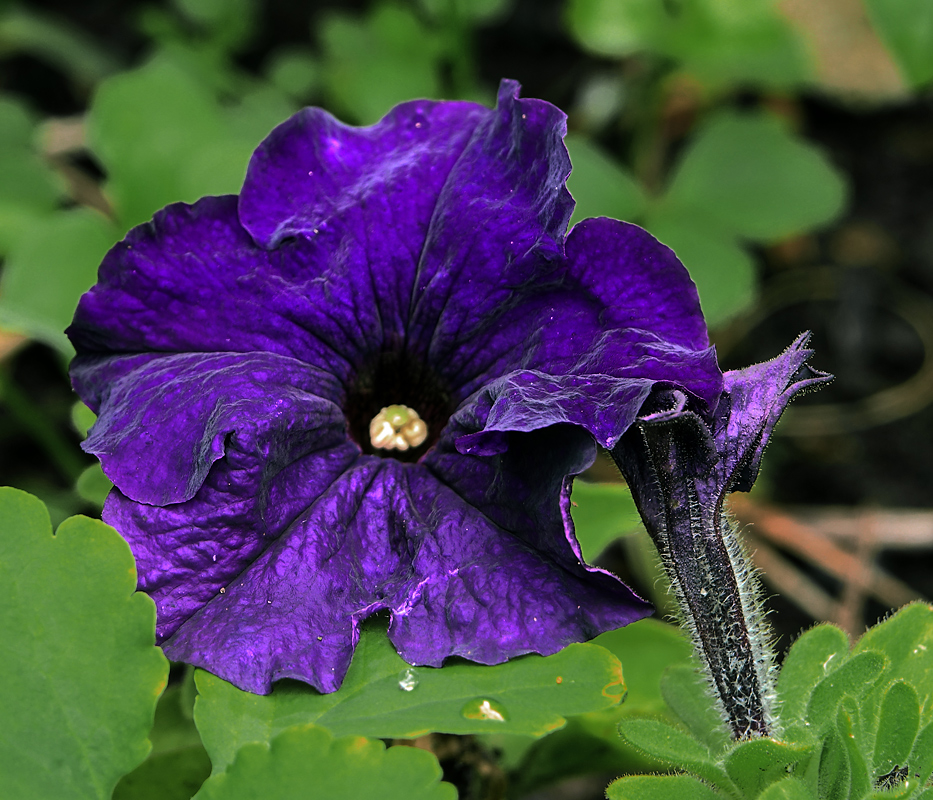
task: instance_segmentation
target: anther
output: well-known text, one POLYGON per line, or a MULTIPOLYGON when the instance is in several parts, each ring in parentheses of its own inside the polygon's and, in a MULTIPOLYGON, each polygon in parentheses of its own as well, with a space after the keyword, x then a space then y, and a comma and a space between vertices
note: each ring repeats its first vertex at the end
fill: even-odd
POLYGON ((426 425, 417 412, 404 405, 391 405, 382 409, 372 420, 369 428, 371 444, 376 449, 394 450, 405 451, 423 444, 427 438, 428 430, 426 425))

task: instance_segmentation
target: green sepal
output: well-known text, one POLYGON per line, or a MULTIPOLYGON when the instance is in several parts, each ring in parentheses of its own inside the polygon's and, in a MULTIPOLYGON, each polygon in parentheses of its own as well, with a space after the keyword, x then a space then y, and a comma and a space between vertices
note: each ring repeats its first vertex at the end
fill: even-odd
POLYGON ((718 756, 730 745, 731 739, 705 681, 701 674, 693 667, 685 665, 677 665, 669 668, 662 676, 660 686, 663 698, 677 717, 698 740, 708 747, 713 754, 718 756))
POLYGON ((896 767, 904 767, 910 755, 920 726, 920 702, 915 689, 906 682, 900 680, 890 685, 884 695, 881 705, 871 770, 876 777, 888 774, 896 767))
POLYGON ((820 734, 836 722, 836 710, 843 697, 848 695, 857 699, 862 697, 871 687, 883 672, 888 662, 883 654, 875 652, 867 651, 853 655, 841 666, 822 679, 813 690, 807 709, 807 720, 813 733, 820 734))
POLYGON ((287 728, 267 743, 252 743, 241 747, 226 770, 210 777, 195 796, 195 800, 289 800, 300 797, 310 800, 357 800, 377 797, 381 800, 456 800, 456 789, 450 784, 441 782, 441 769, 434 755, 426 751, 410 747, 392 747, 387 750, 382 742, 355 736, 334 739, 324 728, 310 724, 287 728))
POLYGON ((622 719, 618 729, 621 736, 637 750, 670 766, 687 771, 714 785, 720 786, 729 790, 733 789, 729 776, 715 760, 708 748, 680 729, 658 720, 634 719, 622 719))
POLYGON ((839 628, 829 624, 822 624, 808 630, 796 640, 786 657, 777 681, 778 707, 778 717, 783 727, 787 730, 805 724, 807 710, 814 688, 821 679, 842 665, 848 658, 849 643, 845 633, 839 628))
POLYGON ((675 800, 721 800, 721 796, 704 783, 689 775, 651 776, 625 776, 609 785, 606 791, 607 800, 675 800))
POLYGON ((804 772, 810 760, 816 753, 815 746, 784 742, 769 738, 759 738, 738 743, 726 758, 725 766, 727 774, 745 797, 756 797, 770 785, 781 780, 791 772, 804 772))

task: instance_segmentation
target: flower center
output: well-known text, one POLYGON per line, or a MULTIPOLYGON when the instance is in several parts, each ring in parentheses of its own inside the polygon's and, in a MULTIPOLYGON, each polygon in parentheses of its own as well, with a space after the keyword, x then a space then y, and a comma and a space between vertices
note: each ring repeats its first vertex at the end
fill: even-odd
POLYGON ((439 439, 454 409, 454 403, 450 390, 437 374, 420 360, 402 353, 389 351, 378 354, 358 371, 349 385, 342 405, 347 421, 348 433, 364 453, 413 463, 422 458, 439 439))
POLYGON ((392 405, 382 408, 370 423, 369 430, 371 443, 374 448, 379 449, 404 451, 420 446, 427 439, 428 431, 427 426, 416 411, 404 405, 392 405))

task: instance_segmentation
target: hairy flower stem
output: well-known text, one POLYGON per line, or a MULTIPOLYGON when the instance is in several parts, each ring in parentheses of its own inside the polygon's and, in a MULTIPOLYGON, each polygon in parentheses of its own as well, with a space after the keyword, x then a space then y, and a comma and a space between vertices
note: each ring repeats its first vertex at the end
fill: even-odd
MULTIPOLYGON (((731 521, 723 513, 721 495, 715 503, 702 503, 697 488, 697 473, 684 455, 697 450, 684 444, 692 435, 690 418, 660 423, 639 424, 645 456, 641 468, 652 471, 652 482, 629 481, 645 523, 656 546, 680 608, 684 624, 691 633, 699 660, 704 666, 722 714, 735 740, 771 735, 774 722, 771 710, 773 695, 773 657, 769 631, 763 617, 757 578, 731 521), (650 497, 642 490, 647 484, 654 487, 650 497)), ((618 462, 624 473, 633 464, 618 462)))

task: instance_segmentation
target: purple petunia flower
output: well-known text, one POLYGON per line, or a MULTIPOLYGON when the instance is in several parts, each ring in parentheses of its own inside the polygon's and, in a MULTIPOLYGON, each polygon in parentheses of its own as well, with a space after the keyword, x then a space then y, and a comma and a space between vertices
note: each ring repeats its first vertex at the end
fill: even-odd
POLYGON ((383 609, 390 613, 389 637, 406 662, 436 666, 452 655, 492 664, 529 651, 545 654, 644 617, 651 607, 610 574, 582 563, 568 508, 572 478, 593 462, 596 443, 615 446, 655 386, 676 388, 711 413, 724 386, 692 283, 673 253, 636 226, 604 218, 587 220, 565 234, 573 203, 564 185, 571 167, 562 141, 566 117, 546 101, 519 99, 517 83, 504 81, 495 110, 464 101, 402 103, 372 128, 347 127, 319 109, 305 109, 274 130, 253 155, 241 194, 169 206, 114 247, 101 266, 98 284, 82 298, 69 334, 78 354, 72 365, 73 385, 99 417, 85 444, 115 484, 103 515, 128 541, 137 560, 141 588, 157 602, 157 637, 170 658, 199 665, 247 690, 266 693, 277 678, 298 678, 324 691, 337 690, 348 667, 362 619, 383 609))

